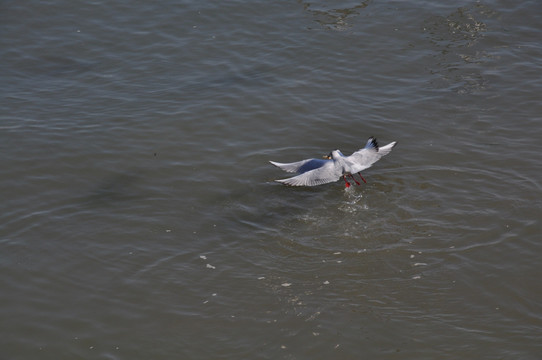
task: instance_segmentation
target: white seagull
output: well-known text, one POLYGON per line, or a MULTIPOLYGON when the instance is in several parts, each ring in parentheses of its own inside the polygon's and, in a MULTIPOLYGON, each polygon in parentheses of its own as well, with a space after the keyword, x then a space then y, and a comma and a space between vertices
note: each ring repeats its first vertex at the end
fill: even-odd
POLYGON ((299 175, 286 179, 274 180, 280 183, 291 186, 313 186, 320 185, 336 181, 343 177, 347 189, 351 184, 346 180, 346 176, 350 176, 358 186, 360 183, 354 178, 353 174, 358 174, 362 180, 366 183, 360 172, 370 167, 383 156, 388 154, 396 144, 397 142, 392 142, 380 148, 375 137, 370 137, 365 147, 348 156, 343 155, 338 149, 333 151, 322 159, 308 159, 291 163, 281 163, 270 161, 270 163, 289 173, 296 173, 299 175))

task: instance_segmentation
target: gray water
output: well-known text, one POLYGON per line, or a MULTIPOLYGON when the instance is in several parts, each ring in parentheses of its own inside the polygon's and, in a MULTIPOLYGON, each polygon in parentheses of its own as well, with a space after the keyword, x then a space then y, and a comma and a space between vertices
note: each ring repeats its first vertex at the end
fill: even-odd
POLYGON ((0 6, 0 195, 0 359, 542 359, 541 164, 542 140, 542 4, 538 1, 236 1, 166 1, 160 2, 3 1, 0 6), (272 181, 287 176, 267 161, 289 162, 323 155, 339 147, 346 155, 362 147, 372 134, 383 144, 399 141, 392 152, 363 173, 367 183, 345 189, 343 181, 310 188, 289 188, 272 181))

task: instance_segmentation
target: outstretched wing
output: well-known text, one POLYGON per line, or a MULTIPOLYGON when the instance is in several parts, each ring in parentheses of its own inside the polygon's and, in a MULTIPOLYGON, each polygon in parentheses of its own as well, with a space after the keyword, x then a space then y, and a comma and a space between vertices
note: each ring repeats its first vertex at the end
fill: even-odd
POLYGON ((274 180, 286 185, 293 186, 315 186, 337 181, 342 176, 342 172, 336 168, 333 161, 327 161, 321 166, 315 169, 307 171, 299 175, 286 179, 274 180))
POLYGON ((321 167, 327 163, 333 160, 315 159, 307 159, 292 163, 281 163, 270 161, 271 164, 278 167, 287 172, 293 173, 297 173, 301 174, 321 167))
POLYGON ((352 173, 356 173, 361 171, 370 167, 383 156, 388 154, 396 144, 396 142, 393 142, 383 147, 379 147, 377 142, 375 138, 371 137, 368 141, 366 146, 362 149, 355 152, 346 158, 353 164, 351 171, 352 173))

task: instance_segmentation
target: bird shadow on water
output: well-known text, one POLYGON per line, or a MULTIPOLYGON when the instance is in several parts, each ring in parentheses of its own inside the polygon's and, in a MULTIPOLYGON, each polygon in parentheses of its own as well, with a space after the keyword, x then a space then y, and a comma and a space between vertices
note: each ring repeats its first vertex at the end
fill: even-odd
POLYGON ((106 176, 95 185, 84 197, 83 202, 92 207, 96 207, 111 206, 117 203, 132 200, 138 198, 136 187, 141 178, 137 171, 134 169, 106 176))
POLYGON ((334 251, 339 251, 356 253, 360 251, 380 251, 405 246, 408 242, 409 234, 411 229, 398 220, 392 208, 386 200, 390 190, 387 186, 375 183, 358 186, 343 189, 325 189, 322 193, 306 211, 300 212, 284 222, 281 226, 288 241, 302 244, 306 246, 334 251))
POLYGON ((357 186, 346 188, 338 184, 314 187, 288 187, 267 183, 248 191, 240 192, 232 195, 220 202, 221 212, 232 228, 246 228, 243 232, 244 236, 278 240, 285 239, 316 244, 318 239, 340 237, 350 232, 349 228, 359 226, 370 209, 364 194, 367 190, 357 186))

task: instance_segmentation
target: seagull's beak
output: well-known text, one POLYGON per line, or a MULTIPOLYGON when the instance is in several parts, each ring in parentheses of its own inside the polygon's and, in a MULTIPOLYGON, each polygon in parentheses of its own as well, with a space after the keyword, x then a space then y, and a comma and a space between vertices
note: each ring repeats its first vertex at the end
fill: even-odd
POLYGON ((331 153, 322 157, 325 159, 331 159, 332 157, 331 158, 331 153))

